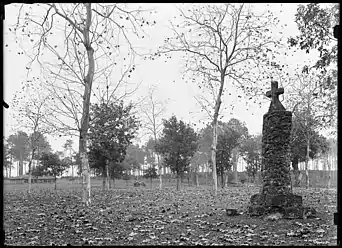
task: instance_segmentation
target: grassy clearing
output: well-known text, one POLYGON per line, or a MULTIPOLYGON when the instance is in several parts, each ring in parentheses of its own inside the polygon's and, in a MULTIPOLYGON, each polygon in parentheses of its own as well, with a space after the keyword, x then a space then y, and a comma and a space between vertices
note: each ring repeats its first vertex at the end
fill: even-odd
POLYGON ((128 187, 124 180, 116 180, 115 188, 105 192, 101 190, 102 181, 98 180, 92 180, 92 189, 93 201, 91 206, 87 208, 79 204, 80 200, 81 187, 80 183, 58 180, 58 190, 54 191, 54 184, 34 184, 32 196, 28 196, 26 192, 27 185, 4 185, 4 218, 5 240, 6 245, 122 245, 224 245, 336 245, 336 228, 333 224, 333 214, 336 210, 336 190, 295 188, 295 193, 302 194, 305 206, 314 206, 318 212, 317 219, 295 220, 288 220, 284 219, 273 221, 250 217, 245 214, 233 217, 226 216, 225 208, 236 208, 241 212, 245 212, 245 208, 251 195, 258 192, 258 187, 253 186, 231 187, 221 190, 215 198, 208 187, 190 187, 186 183, 181 191, 175 191, 175 183, 166 182, 164 190, 158 190, 158 180, 153 180, 153 190, 150 189, 149 180, 144 181, 148 186, 144 188, 132 188, 133 180, 128 181, 128 187))

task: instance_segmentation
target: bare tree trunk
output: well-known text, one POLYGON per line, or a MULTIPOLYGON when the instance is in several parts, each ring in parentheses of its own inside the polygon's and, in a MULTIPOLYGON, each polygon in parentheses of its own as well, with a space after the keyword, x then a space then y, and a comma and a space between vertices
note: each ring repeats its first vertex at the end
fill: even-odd
POLYGON ((197 188, 198 186, 198 177, 199 165, 195 165, 194 172, 193 171, 194 177, 194 182, 191 184, 195 184, 197 188))
POLYGON ((319 169, 319 165, 318 167, 319 162, 318 159, 316 159, 314 160, 315 166, 315 170, 318 171, 319 169))
POLYGON ((232 157, 233 163, 233 178, 232 182, 234 183, 238 183, 238 175, 237 170, 238 154, 238 148, 234 148, 232 152, 233 154, 233 159, 232 157))
POLYGON ((91 3, 84 3, 87 11, 87 16, 85 26, 83 31, 84 45, 86 49, 88 61, 88 69, 84 84, 83 104, 80 135, 79 146, 79 152, 81 160, 82 171, 83 177, 83 181, 82 188, 83 186, 82 202, 89 206, 91 203, 91 189, 89 167, 89 163, 87 153, 87 135, 89 127, 89 112, 91 91, 95 69, 94 50, 91 46, 91 41, 89 36, 90 32, 90 28, 92 20, 92 14, 91 3))
POLYGON ((55 188, 53 189, 57 190, 57 177, 55 175, 55 188))
POLYGON ((187 187, 192 186, 192 182, 193 180, 192 179, 193 175, 192 177, 192 172, 189 172, 187 176, 188 185, 189 186, 187 187))
POLYGON ((194 183, 195 179, 194 180, 195 176, 195 171, 192 167, 192 165, 190 165, 190 169, 188 173, 188 178, 187 176, 188 180, 188 186, 191 186, 191 188, 194 183))
POLYGON ((211 157, 213 169, 212 172, 213 172, 212 176, 214 181, 214 194, 216 197, 218 188, 217 187, 217 180, 216 161, 216 157, 217 139, 217 135, 218 117, 220 108, 222 101, 221 103, 221 98, 223 91, 224 84, 225 78, 225 71, 224 69, 221 73, 220 86, 215 103, 214 115, 213 122, 213 135, 212 150, 211 157))
POLYGON ((183 188, 183 184, 184 176, 182 172, 180 175, 180 188, 183 188))
POLYGON ((332 172, 330 169, 328 172, 328 178, 327 187, 329 190, 331 186, 331 182, 332 172))
POLYGON ((177 181, 176 190, 179 191, 180 187, 180 176, 178 172, 177 173, 177 181))
POLYGON ((23 174, 23 155, 21 151, 20 153, 19 168, 19 176, 22 176, 23 174))
MULTIPOLYGON (((82 169, 82 187, 83 191, 82 196, 82 202, 89 206, 91 202, 90 195, 90 181, 89 164, 86 151, 86 140, 83 139, 85 139, 84 136, 83 137, 81 133, 80 144, 80 154, 82 169)), ((85 132, 82 132, 82 133, 86 135, 85 132)))
POLYGON ((126 183, 126 188, 128 185, 128 173, 126 169, 126 175, 125 179, 126 183))
POLYGON ((222 166, 221 171, 221 185, 222 183, 221 188, 223 189, 225 187, 224 180, 224 171, 222 166))
POLYGON ((328 158, 328 154, 327 157, 327 162, 326 160, 328 167, 328 179, 327 188, 329 189, 331 186, 331 180, 332 172, 331 167, 332 167, 330 162, 328 158))
POLYGON ((310 187, 309 186, 309 177, 308 168, 309 158, 310 144, 310 140, 311 139, 307 138, 306 156, 305 165, 306 181, 306 188, 310 187))
POLYGON ((106 168, 103 168, 102 171, 102 188, 103 192, 105 189, 106 181, 106 177, 105 172, 106 174, 106 168))
POLYGON ((109 174, 109 189, 112 189, 112 172, 110 169, 109 174))
POLYGON ((11 163, 9 169, 9 177, 12 177, 12 173, 11 172, 13 161, 13 157, 11 156, 10 155, 11 159, 11 163))
POLYGON ((106 168, 106 189, 109 190, 109 161, 106 161, 106 166, 105 164, 106 168))
POLYGON ((216 156, 217 138, 217 124, 218 126, 217 120, 218 114, 217 112, 216 119, 214 116, 213 127, 213 140, 211 149, 212 151, 211 155, 212 169, 213 187, 215 197, 217 194, 218 187, 217 183, 217 179, 216 162, 216 156))
POLYGON ((160 159, 158 153, 157 156, 158 169, 160 170, 158 170, 159 176, 159 188, 161 191, 162 187, 162 165, 160 163, 160 159))
POLYGON ((29 182, 28 189, 28 193, 31 194, 32 180, 32 173, 30 169, 29 170, 29 177, 28 184, 29 182))
POLYGON ((32 151, 31 157, 28 165, 29 169, 28 185, 28 194, 32 193, 31 192, 32 180, 32 162, 34 157, 35 151, 37 149, 33 148, 32 151))
POLYGON ((32 193, 31 192, 31 188, 32 180, 31 181, 32 177, 32 173, 31 166, 31 160, 29 163, 29 170, 28 185, 28 194, 32 193))
POLYGON ((197 169, 195 173, 196 183, 196 187, 199 187, 199 182, 197 169))

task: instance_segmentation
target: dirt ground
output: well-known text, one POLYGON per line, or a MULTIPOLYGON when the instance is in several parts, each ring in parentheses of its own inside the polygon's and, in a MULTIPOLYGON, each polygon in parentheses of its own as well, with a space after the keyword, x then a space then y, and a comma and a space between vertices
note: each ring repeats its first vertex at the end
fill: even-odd
POLYGON ((257 186, 245 185, 220 189, 216 197, 208 187, 194 187, 186 186, 178 192, 173 184, 166 184, 163 190, 157 190, 157 179, 153 184, 152 190, 146 180, 147 187, 134 188, 131 180, 127 185, 125 181, 116 181, 115 189, 102 192, 100 180, 93 180, 92 185, 92 203, 90 207, 85 207, 80 203, 81 187, 79 183, 59 180, 57 192, 53 190, 55 184, 37 184, 33 186, 33 193, 29 196, 26 192, 27 185, 4 185, 4 214, 5 244, 12 245, 166 245, 336 245, 337 240, 336 227, 333 223, 333 214, 336 210, 336 189, 302 188, 295 188, 294 193, 302 195, 304 205, 316 208, 317 212, 316 218, 302 219, 284 219, 270 220, 260 217, 251 217, 246 214, 246 207, 251 195, 257 193, 259 189, 257 186), (236 216, 227 216, 226 208, 237 208, 240 214, 236 216))

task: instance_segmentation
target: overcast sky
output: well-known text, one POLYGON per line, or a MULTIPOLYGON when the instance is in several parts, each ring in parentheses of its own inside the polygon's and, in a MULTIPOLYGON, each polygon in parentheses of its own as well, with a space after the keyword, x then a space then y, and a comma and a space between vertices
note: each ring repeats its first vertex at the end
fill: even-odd
MULTIPOLYGON (((138 96, 146 96, 149 85, 158 84, 155 96, 158 100, 167 100, 167 109, 164 117, 167 118, 174 114, 179 118, 185 121, 198 124, 201 121, 208 119, 205 113, 200 111, 200 108, 194 97, 200 93, 196 84, 187 83, 182 80, 180 63, 181 65, 180 56, 173 56, 172 60, 166 63, 159 61, 148 61, 140 60, 135 74, 131 80, 142 83, 137 93, 138 96)), ((21 86, 21 82, 25 81, 27 77, 27 71, 25 68, 29 60, 25 56, 16 54, 21 50, 14 41, 14 37, 8 28, 16 22, 18 10, 18 4, 5 5, 6 11, 6 19, 4 22, 4 43, 9 45, 4 50, 4 99, 7 103, 11 103, 15 92, 19 90, 21 86)), ((246 108, 246 104, 238 99, 234 88, 228 86, 228 91, 232 93, 229 97, 225 95, 224 104, 227 106, 234 106, 233 110, 229 107, 229 111, 225 111, 223 120, 226 121, 233 117, 245 122, 250 133, 254 134, 261 133, 262 127, 262 117, 269 107, 269 102, 265 102, 260 108, 258 105, 249 104, 246 108)), ((163 3, 161 4, 144 4, 144 7, 153 7, 156 11, 154 18, 157 23, 153 29, 149 29, 149 37, 143 45, 150 46, 156 46, 162 44, 164 37, 170 34, 166 26, 169 20, 173 18, 178 13, 174 3, 163 3)), ((294 3, 277 4, 273 3, 268 6, 280 20, 280 24, 284 26, 282 33, 283 39, 295 35, 298 31, 294 20, 297 7, 298 4, 294 3)), ((11 108, 4 110, 4 134, 6 137, 13 132, 14 121, 11 116, 11 108)), ((316 54, 308 55, 300 51, 286 61, 293 66, 301 65, 316 54)), ((54 150, 62 150, 62 145, 68 137, 59 138, 53 137, 48 138, 54 150)), ((78 151, 78 137, 72 137, 75 142, 74 149, 78 151)), ((266 4, 257 4, 257 8, 261 9, 266 8, 266 4)), ((32 4, 32 8, 36 7, 32 4)))

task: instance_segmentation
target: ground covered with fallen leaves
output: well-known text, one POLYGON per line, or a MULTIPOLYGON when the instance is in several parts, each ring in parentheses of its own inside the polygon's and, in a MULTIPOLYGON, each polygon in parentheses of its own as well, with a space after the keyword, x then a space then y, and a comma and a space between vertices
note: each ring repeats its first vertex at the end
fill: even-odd
POLYGON ((294 192, 303 196, 304 205, 316 208, 317 212, 316 218, 308 219, 290 219, 267 220, 261 217, 249 217, 246 213, 246 207, 251 195, 258 192, 258 187, 254 186, 229 187, 225 189, 220 189, 217 196, 213 196, 211 191, 204 187, 188 187, 176 192, 175 187, 167 187, 161 190, 144 187, 139 188, 129 187, 104 191, 98 186, 92 187, 92 204, 88 208, 80 203, 80 188, 67 187, 56 191, 45 188, 35 188, 32 194, 28 196, 25 190, 13 190, 14 186, 8 187, 4 187, 4 215, 5 245, 159 245, 336 245, 336 227, 333 223, 333 214, 336 210, 336 189, 311 189, 295 188, 294 192), (226 211, 227 207, 238 209, 240 216, 227 216, 226 211))

